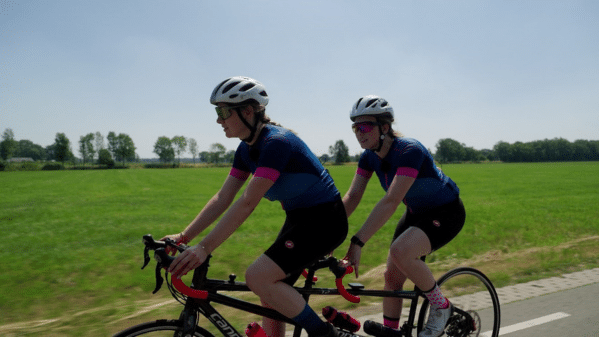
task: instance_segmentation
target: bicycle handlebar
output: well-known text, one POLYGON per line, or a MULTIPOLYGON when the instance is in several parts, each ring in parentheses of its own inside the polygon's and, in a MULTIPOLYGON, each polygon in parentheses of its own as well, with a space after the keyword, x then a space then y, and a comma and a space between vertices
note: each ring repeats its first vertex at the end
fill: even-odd
MULTIPOLYGON (((142 269, 149 263, 148 250, 155 250, 155 258, 158 262, 160 267, 167 269, 175 258, 167 254, 165 250, 166 246, 171 246, 181 252, 188 248, 187 246, 182 244, 178 245, 171 240, 161 241, 154 240, 150 234, 143 236, 143 242, 146 247, 144 253, 144 265, 142 269)), ((328 259, 320 261, 314 266, 315 270, 329 267, 330 271, 335 275, 336 279, 335 281, 336 287, 341 296, 352 303, 360 303, 360 298, 349 293, 345 288, 342 281, 344 276, 353 272, 353 267, 349 266, 345 267, 339 266, 339 261, 333 257, 329 257, 328 259)), ((208 291, 193 289, 184 284, 182 280, 171 275, 171 283, 173 287, 186 296, 199 299, 207 299, 208 295, 208 291)), ((160 286, 157 286, 156 292, 160 286)), ((316 277, 312 280, 316 281, 316 277)))
POLYGON ((359 303, 360 301, 360 297, 348 293, 344 286, 342 282, 344 276, 353 272, 354 270, 352 266, 347 266, 345 270, 344 274, 342 277, 336 278, 335 283, 336 283, 336 287, 340 293, 342 297, 350 302, 355 303, 359 303))

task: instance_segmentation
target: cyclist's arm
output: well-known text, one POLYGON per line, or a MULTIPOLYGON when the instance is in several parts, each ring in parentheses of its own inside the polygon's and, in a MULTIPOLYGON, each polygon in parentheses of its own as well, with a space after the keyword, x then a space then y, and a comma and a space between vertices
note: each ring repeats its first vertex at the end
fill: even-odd
POLYGON ((179 277, 196 268, 202 264, 210 253, 224 242, 244 221, 249 216, 265 194, 274 183, 274 181, 268 178, 254 176, 248 185, 242 196, 234 203, 216 225, 211 232, 206 235, 197 245, 191 247, 177 256, 168 269, 175 277, 179 277))
POLYGON ((231 207, 225 214, 210 233, 202 239, 200 245, 204 247, 204 251, 209 254, 226 240, 249 216, 269 189, 273 186, 274 181, 268 178, 254 176, 249 183, 242 195, 231 207))
POLYGON ((393 180, 386 194, 377 204, 371 212, 363 225, 356 235, 363 243, 368 241, 389 219, 394 213, 402 201, 416 179, 415 178, 401 175, 396 175, 393 180))
POLYGON ((196 217, 187 227, 182 233, 186 237, 190 240, 197 236, 199 234, 217 219, 220 215, 224 213, 231 204, 235 196, 245 183, 245 179, 240 179, 230 175, 228 175, 222 187, 209 201, 202 210, 196 217))
POLYGON ((342 200, 348 217, 354 212, 361 200, 369 180, 369 178, 357 173, 354 177, 352 181, 351 185, 349 189, 344 196, 342 200))

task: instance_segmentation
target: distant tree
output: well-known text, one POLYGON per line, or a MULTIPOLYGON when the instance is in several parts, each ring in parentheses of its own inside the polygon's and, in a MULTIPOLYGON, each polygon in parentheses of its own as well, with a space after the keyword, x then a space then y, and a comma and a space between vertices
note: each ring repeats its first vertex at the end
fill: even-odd
POLYGON ((482 161, 486 159, 484 155, 479 151, 471 147, 464 147, 464 158, 461 160, 473 162, 478 162, 482 161))
POLYGON ((64 162, 74 158, 74 156, 71 150, 70 141, 64 133, 57 133, 55 138, 54 149, 53 147, 54 153, 54 159, 61 162, 64 167, 64 162))
POLYGON ((210 162, 211 158, 211 154, 207 151, 203 151, 199 153, 199 162, 210 162))
POLYGON ((11 128, 6 128, 2 135, 2 140, 0 143, 0 155, 2 159, 7 160, 11 158, 15 152, 17 148, 17 142, 14 138, 14 134, 11 128))
POLYGON ((185 153, 187 146, 187 139, 183 136, 176 136, 172 138, 172 142, 173 148, 178 159, 178 161, 180 161, 180 157, 182 153, 185 153))
POLYGON ((228 163, 233 163, 235 155, 235 151, 233 150, 229 150, 231 151, 227 151, 224 156, 224 161, 228 163))
POLYGON ((94 141, 95 147, 94 145, 95 154, 98 158, 99 160, 100 150, 101 150, 105 148, 104 143, 104 138, 100 132, 96 132, 94 136, 94 141))
POLYGON ((93 132, 88 134, 80 137, 79 146, 79 152, 80 152, 83 163, 85 166, 86 161, 92 162, 95 152, 93 145, 94 136, 93 132))
POLYGON ((114 131, 110 131, 107 136, 107 147, 113 158, 116 158, 116 149, 118 145, 118 141, 117 136, 114 131))
POLYGON ((216 164, 220 162, 226 151, 226 147, 219 143, 214 143, 210 145, 209 151, 211 159, 211 162, 216 164))
POLYGON ((490 161, 492 161, 497 160, 496 155, 494 151, 489 149, 484 149, 479 151, 484 158, 490 161))
POLYGON ((17 148, 14 155, 16 157, 20 157, 31 158, 36 161, 38 160, 42 160, 46 159, 46 153, 45 149, 41 146, 37 144, 35 144, 29 140, 20 140, 17 144, 17 148))
POLYGON ((104 165, 110 167, 114 166, 114 161, 109 151, 108 150, 103 148, 98 151, 98 164, 100 165, 104 165))
POLYGON ((172 144, 172 142, 170 138, 163 136, 159 137, 154 146, 154 152, 159 156, 159 160, 166 163, 174 160, 175 154, 172 144))
POLYGON ((320 156, 319 159, 322 164, 326 164, 325 163, 330 161, 331 159, 331 158, 328 154, 324 154, 320 156))
POLYGON ((189 152, 192 154, 194 165, 195 163, 195 159, 198 153, 198 146, 196 140, 193 138, 188 138, 187 143, 188 141, 188 148, 189 152))
POLYGON ((449 138, 439 140, 436 146, 436 150, 435 159, 442 163, 456 162, 465 160, 466 154, 465 146, 457 141, 449 138))
POLYGON ((500 141, 494 145, 493 151, 497 154, 496 155, 501 161, 506 162, 510 161, 511 157, 510 148, 510 144, 506 142, 502 141, 500 141))
POLYGON ((120 133, 116 139, 116 148, 114 149, 115 153, 114 153, 116 161, 121 161, 124 165, 126 160, 131 161, 135 160, 135 152, 136 148, 133 141, 130 136, 126 134, 120 133))
POLYGON ((349 150, 343 140, 338 140, 334 145, 329 147, 329 152, 334 161, 335 164, 339 164, 343 163, 348 162, 350 161, 349 150))

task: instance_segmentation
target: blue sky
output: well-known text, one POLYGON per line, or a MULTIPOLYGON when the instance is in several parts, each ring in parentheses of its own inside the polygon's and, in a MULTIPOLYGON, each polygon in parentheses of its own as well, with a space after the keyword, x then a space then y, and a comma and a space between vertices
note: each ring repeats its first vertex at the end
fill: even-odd
POLYGON ((215 85, 229 76, 243 75, 255 78, 264 84, 271 99, 266 111, 272 119, 296 131, 319 156, 338 140, 344 140, 352 155, 361 152, 350 127, 349 112, 353 103, 361 96, 373 94, 386 98, 396 110, 395 129, 418 140, 434 151, 439 139, 451 138, 477 149, 491 148, 500 141, 512 143, 554 138, 598 140, 599 128, 599 46, 598 1, 509 0, 429 1, 274 1, 136 1, 0 0, 0 132, 11 127, 17 140, 26 139, 43 146, 51 145, 57 132, 66 133, 77 156, 79 138, 88 133, 127 133, 133 140, 140 158, 157 158, 152 149, 159 136, 195 138, 201 151, 218 142, 233 151, 240 140, 225 138, 208 99, 215 85))

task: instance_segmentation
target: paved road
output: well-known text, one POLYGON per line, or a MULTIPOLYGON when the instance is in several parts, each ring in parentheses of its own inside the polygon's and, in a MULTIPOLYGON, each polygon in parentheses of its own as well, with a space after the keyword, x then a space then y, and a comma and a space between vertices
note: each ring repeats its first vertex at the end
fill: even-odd
MULTIPOLYGON (((599 268, 594 269, 578 272, 497 289, 501 305, 502 318, 500 336, 516 337, 545 336, 551 337, 566 336, 599 336, 598 288, 599 276, 599 268)), ((382 322, 381 313, 361 316, 355 314, 360 321, 371 320, 382 322)), ((365 335, 361 328, 360 334, 365 335)), ((404 316, 401 321, 406 320, 404 316)))
POLYGON ((598 304, 599 289, 598 283, 540 296, 522 301, 510 303, 502 306, 502 327, 500 332, 501 336, 518 337, 526 337, 543 336, 547 337, 580 336, 598 336, 599 330, 599 324, 598 319, 599 315, 598 304))

